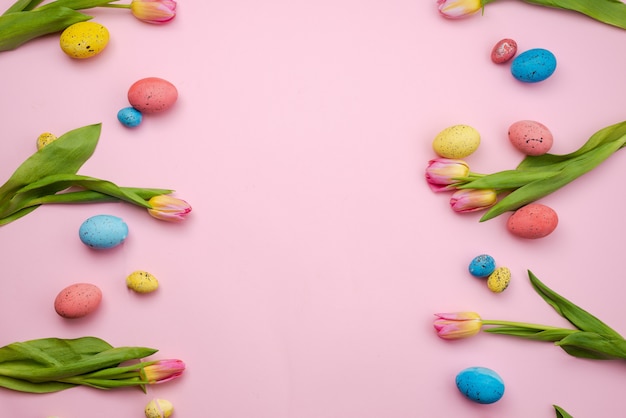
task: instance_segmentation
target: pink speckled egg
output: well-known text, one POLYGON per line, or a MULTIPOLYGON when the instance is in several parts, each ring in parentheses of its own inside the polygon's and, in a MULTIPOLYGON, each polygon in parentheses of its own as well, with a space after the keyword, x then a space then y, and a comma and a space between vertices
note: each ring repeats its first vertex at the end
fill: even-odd
POLYGON ((511 143, 514 147, 526 155, 535 156, 542 155, 548 152, 551 148, 553 144, 553 136, 549 129, 544 125, 538 122, 530 120, 523 120, 514 123, 509 127, 508 136, 511 143))
POLYGON ((177 100, 178 96, 178 92, 175 86, 167 80, 155 77, 149 77, 137 81, 128 89, 128 100, 132 107, 143 113, 149 114, 162 112, 167 110, 172 107, 177 100))
POLYGON ((102 292, 97 286, 87 283, 77 283, 64 288, 57 296, 54 303, 55 311, 62 317, 71 319, 84 317, 97 309, 100 304, 102 297, 102 292))
POLYGON ((518 237, 529 239, 535 239, 544 237, 552 233, 556 228, 558 224, 558 217, 555 211, 551 207, 536 203, 532 203, 522 207, 513 213, 509 218, 507 222, 507 228, 509 232, 518 237))
POLYGON ((491 54, 491 60, 495 63, 499 64, 504 63, 508 61, 514 57, 517 51, 517 43, 512 39, 505 38, 499 41, 493 48, 491 54))

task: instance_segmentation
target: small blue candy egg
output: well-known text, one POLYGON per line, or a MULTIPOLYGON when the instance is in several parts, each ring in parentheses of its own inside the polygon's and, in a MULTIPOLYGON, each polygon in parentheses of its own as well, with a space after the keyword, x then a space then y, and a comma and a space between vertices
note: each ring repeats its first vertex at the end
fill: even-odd
POLYGON ((141 112, 136 109, 132 107, 127 107, 122 109, 118 112, 117 117, 121 124, 125 126, 130 128, 138 126, 142 121, 143 116, 141 112))
POLYGON ((126 238, 128 234, 128 226, 121 218, 110 215, 96 215, 85 220, 81 225, 79 229, 79 236, 82 242, 90 248, 99 249, 107 249, 115 247, 121 244, 126 238))
POLYGON ((505 390, 505 386, 501 377, 493 370, 483 367, 470 367, 460 371, 456 377, 456 385, 459 391, 467 398, 475 402, 482 404, 490 404, 495 402, 502 398, 505 390))
POLYGON ((481 254, 483 255, 476 256, 470 263, 468 267, 470 274, 476 277, 486 277, 492 274, 496 267, 494 258, 492 256, 485 254, 481 254))
POLYGON ((543 81, 552 75, 556 69, 557 63, 556 59, 553 53, 545 49, 537 48, 526 51, 519 55, 512 61, 511 68, 511 73, 517 80, 528 83, 533 83, 543 81))

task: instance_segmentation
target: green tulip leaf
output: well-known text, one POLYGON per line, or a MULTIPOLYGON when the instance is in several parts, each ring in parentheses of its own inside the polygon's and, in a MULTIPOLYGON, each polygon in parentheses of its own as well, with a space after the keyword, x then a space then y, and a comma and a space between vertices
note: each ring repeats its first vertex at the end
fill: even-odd
POLYGON ((552 405, 555 409, 557 418, 573 418, 573 416, 572 416, 565 411, 565 410, 560 407, 556 405, 552 405))

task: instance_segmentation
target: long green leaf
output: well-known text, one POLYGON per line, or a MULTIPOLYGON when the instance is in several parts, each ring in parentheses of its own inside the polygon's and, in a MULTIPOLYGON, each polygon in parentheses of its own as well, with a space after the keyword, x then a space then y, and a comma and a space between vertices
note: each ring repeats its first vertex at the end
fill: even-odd
POLYGON ((4 14, 0 16, 0 51, 7 51, 15 49, 27 42, 36 38, 61 31, 73 24, 85 21, 92 19, 93 17, 68 8, 59 7, 42 10, 22 11, 4 14))
POLYGON ((7 9, 3 14, 6 14, 30 10, 38 5, 44 1, 42 0, 17 0, 14 4, 7 9))
POLYGON ((626 5, 618 0, 522 0, 528 3, 555 8, 569 10, 581 13, 601 22, 621 28, 626 30, 626 5))
POLYGON ((565 411, 565 410, 560 407, 556 405, 552 405, 555 409, 557 418, 574 418, 569 414, 565 411))
POLYGON ((535 290, 548 304, 554 308, 557 313, 569 321, 573 325, 580 330, 595 333, 602 336, 613 339, 622 339, 622 336, 595 316, 586 311, 555 292, 542 283, 530 270, 528 273, 531 284, 535 290))
POLYGON ((620 338, 608 338, 592 332, 581 332, 583 331, 572 334, 560 341, 555 343, 569 354, 576 357, 603 360, 626 359, 626 341, 620 338))
POLYGON ((30 156, 19 166, 5 184, 0 187, 0 208, 8 203, 16 191, 47 176, 57 174, 75 174, 94 152, 101 132, 101 124, 94 124, 73 130, 68 132, 30 156))
POLYGON ((100 6, 106 6, 112 3, 116 3, 120 0, 57 0, 39 7, 37 10, 46 10, 46 9, 62 7, 69 8, 75 10, 80 10, 92 8, 100 6))
POLYGON ((0 387, 16 391, 31 393, 51 393, 56 392, 77 386, 76 384, 57 382, 45 382, 35 383, 19 379, 16 379, 4 376, 0 376, 0 387))

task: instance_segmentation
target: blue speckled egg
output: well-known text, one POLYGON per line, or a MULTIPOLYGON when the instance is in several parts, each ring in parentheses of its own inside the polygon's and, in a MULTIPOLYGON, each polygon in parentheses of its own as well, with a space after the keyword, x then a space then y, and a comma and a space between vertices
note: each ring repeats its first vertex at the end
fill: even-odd
POLYGON ((494 258, 491 256, 486 254, 482 254, 475 257, 470 263, 468 267, 470 274, 476 277, 486 277, 493 273, 496 267, 494 258))
POLYGON ((557 63, 556 59, 553 53, 545 49, 539 48, 524 51, 512 61, 511 68, 511 73, 517 80, 528 83, 533 83, 543 81, 552 75, 556 69, 557 63))
POLYGON ((133 107, 127 107, 122 109, 118 112, 117 117, 120 123, 125 126, 131 128, 138 126, 142 121, 143 116, 141 112, 133 107))
POLYGON ((490 404, 495 402, 502 398, 505 390, 505 386, 501 377, 493 370, 483 367, 469 367, 458 373, 456 377, 456 385, 460 392, 467 398, 475 402, 482 404, 490 404))
POLYGON ((96 215, 85 220, 81 225, 79 229, 79 236, 82 242, 90 248, 99 249, 107 249, 115 247, 124 242, 128 234, 128 226, 121 218, 110 215, 96 215))

